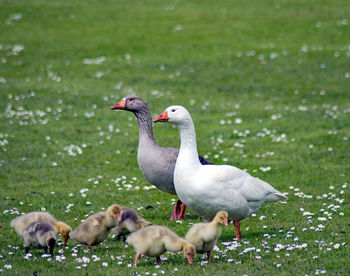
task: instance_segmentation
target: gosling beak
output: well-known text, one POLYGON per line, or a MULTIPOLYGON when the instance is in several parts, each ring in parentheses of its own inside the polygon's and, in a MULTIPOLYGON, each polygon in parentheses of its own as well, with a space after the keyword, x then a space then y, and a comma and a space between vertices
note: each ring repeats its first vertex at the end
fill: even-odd
POLYGON ((193 256, 189 256, 187 257, 188 261, 189 264, 193 264, 193 256))
POLYGON ((153 121, 154 122, 167 122, 169 118, 168 117, 167 111, 164 111, 164 112, 157 116, 153 121))
POLYGON ((226 226, 228 226, 228 220, 227 219, 223 221, 223 224, 226 226))
POLYGON ((65 246, 67 245, 68 237, 67 238, 63 238, 63 242, 65 246))
POLYGON ((120 214, 116 214, 116 218, 118 221, 119 223, 121 220, 121 215, 120 214))
POLYGON ((122 110, 126 108, 125 105, 125 98, 123 99, 115 105, 110 107, 111 110, 116 109, 122 110))

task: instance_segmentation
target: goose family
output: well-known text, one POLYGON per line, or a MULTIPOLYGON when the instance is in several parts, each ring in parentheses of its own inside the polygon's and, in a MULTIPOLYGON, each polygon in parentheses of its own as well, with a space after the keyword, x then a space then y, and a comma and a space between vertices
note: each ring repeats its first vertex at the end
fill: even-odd
POLYGON ((92 245, 96 245, 100 243, 106 239, 112 228, 118 225, 118 221, 120 220, 121 207, 117 204, 113 204, 105 211, 94 214, 90 216, 75 229, 74 231, 70 232, 70 237, 74 240, 82 244, 86 244, 92 252, 92 245))
MULTIPOLYGON (((150 112, 145 102, 137 96, 128 96, 110 108, 113 110, 125 110, 133 112, 138 121, 139 133, 139 140, 137 158, 139 167, 146 180, 164 192, 175 195, 176 191, 174 187, 173 177, 176 160, 178 155, 179 149, 171 147, 160 147, 156 142, 153 133, 152 120, 150 112)), ((181 201, 177 201, 170 219, 172 220, 185 218, 185 212, 186 206, 181 201)), ((197 155, 198 162, 204 165, 212 164, 202 157, 197 155)))
POLYGON ((106 211, 96 213, 90 216, 73 231, 70 226, 61 221, 57 221, 52 215, 46 212, 33 212, 17 217, 11 221, 11 225, 24 240, 24 247, 27 254, 30 247, 44 248, 46 254, 48 249, 51 255, 57 242, 57 234, 60 233, 65 246, 69 237, 78 242, 87 245, 92 252, 92 245, 97 245, 106 239, 112 229, 118 239, 130 233, 126 241, 129 245, 133 246, 136 252, 133 266, 137 267, 138 261, 141 255, 155 257, 160 265, 160 255, 166 251, 175 252, 183 252, 189 264, 193 263, 195 253, 206 253, 209 262, 211 258, 211 253, 221 234, 221 225, 227 226, 229 221, 233 221, 236 231, 236 239, 241 239, 240 226, 240 221, 248 217, 259 210, 263 203, 287 199, 287 197, 267 183, 234 166, 226 165, 214 165, 208 162, 198 155, 195 127, 189 112, 183 106, 171 106, 155 118, 154 122, 168 122, 177 126, 180 134, 180 149, 160 147, 156 144, 153 134, 152 121, 147 105, 139 98, 135 96, 129 96, 110 108, 115 109, 121 109, 133 112, 138 120, 139 130, 138 163, 141 170, 146 179, 163 191, 172 194, 178 194, 179 200, 174 209, 171 219, 184 218, 184 213, 186 206, 196 214, 209 222, 194 224, 183 238, 164 226, 155 225, 139 216, 136 211, 128 207, 115 204, 108 207, 106 211))
POLYGON ((157 263, 159 265, 161 264, 160 255, 166 251, 175 252, 183 251, 185 258, 187 258, 189 264, 193 264, 193 258, 196 252, 195 246, 190 243, 184 239, 180 237, 172 231, 166 227, 162 226, 158 226, 153 225, 139 230, 130 235, 127 239, 127 243, 133 246, 136 252, 134 263, 135 268, 141 255, 152 257, 156 257, 157 263))
POLYGON ((157 116, 154 122, 168 122, 176 125, 179 131, 181 143, 179 152, 174 171, 174 184, 177 194, 182 202, 191 210, 201 217, 207 220, 212 220, 218 211, 223 210, 228 211, 229 219, 233 221, 236 229, 236 238, 241 239, 240 228, 240 221, 246 218, 253 213, 259 210, 263 203, 287 199, 287 197, 267 183, 257 178, 238 168, 228 165, 219 165, 203 166, 199 161, 196 140, 196 136, 194 124, 189 112, 183 106, 170 106, 164 112, 157 116))
POLYGON ((228 213, 225 211, 219 211, 211 222, 207 223, 198 223, 192 226, 185 236, 185 239, 196 247, 196 253, 206 253, 209 261, 211 257, 211 251, 214 247, 216 245, 217 241, 221 234, 221 225, 228 226, 228 213))
POLYGON ((63 241, 64 245, 66 245, 69 237, 69 234, 72 229, 70 226, 65 223, 61 221, 57 221, 57 219, 50 214, 46 212, 41 212, 35 211, 17 217, 12 220, 10 224, 11 227, 14 228, 18 235, 22 236, 23 234, 24 229, 26 229, 32 222, 37 221, 44 221, 49 223, 52 224, 57 233, 60 233, 63 241))

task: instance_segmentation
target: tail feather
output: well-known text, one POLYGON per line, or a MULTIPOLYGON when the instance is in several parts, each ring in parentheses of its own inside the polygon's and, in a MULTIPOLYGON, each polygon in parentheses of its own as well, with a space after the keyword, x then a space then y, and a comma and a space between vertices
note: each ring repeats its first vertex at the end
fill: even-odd
POLYGON ((272 202, 282 200, 287 200, 288 198, 284 195, 278 191, 275 192, 268 195, 267 196, 265 200, 265 202, 272 202))

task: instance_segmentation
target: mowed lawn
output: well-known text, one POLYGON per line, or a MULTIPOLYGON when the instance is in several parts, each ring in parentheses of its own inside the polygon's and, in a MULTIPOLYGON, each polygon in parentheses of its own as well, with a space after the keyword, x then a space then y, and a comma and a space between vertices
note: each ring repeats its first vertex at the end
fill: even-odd
MULTIPOLYGON (((75 1, 5 0, 0 2, 0 270, 4 275, 49 275, 53 274, 80 275, 151 275, 174 274, 182 275, 215 274, 253 275, 258 274, 312 275, 317 274, 349 274, 350 221, 349 217, 350 131, 350 5, 349 1, 283 0, 266 1, 152 0, 147 1, 103 0, 75 1), (70 239, 66 248, 60 241, 52 257, 42 257, 43 250, 31 250, 31 255, 25 256, 22 239, 10 227, 10 220, 23 213, 44 209, 75 228, 84 218, 114 203, 130 206, 151 222, 167 226, 183 237, 192 224, 203 221, 188 209, 186 221, 168 221, 176 197, 160 192, 144 179, 137 165, 138 126, 132 113, 109 109, 125 96, 135 94, 146 100, 153 118, 170 105, 183 105, 190 111, 196 127, 199 153, 213 163, 234 165, 268 182, 289 197, 288 201, 265 204, 256 215, 241 222, 243 240, 235 241, 234 225, 224 228, 210 263, 200 255, 196 255, 194 265, 188 265, 182 254, 165 253, 161 267, 155 265, 155 259, 141 257, 138 268, 132 268, 134 250, 111 236, 91 252, 70 239)), ((156 124, 154 128, 156 140, 162 146, 179 146, 179 130, 167 124, 156 124)))

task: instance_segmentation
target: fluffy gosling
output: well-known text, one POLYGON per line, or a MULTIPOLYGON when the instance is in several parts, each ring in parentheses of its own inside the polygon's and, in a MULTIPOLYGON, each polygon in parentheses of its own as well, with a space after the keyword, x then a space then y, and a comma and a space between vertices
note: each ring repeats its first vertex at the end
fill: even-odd
POLYGON ((225 211, 219 211, 211 222, 205 223, 200 223, 193 225, 185 236, 185 239, 196 247, 196 253, 207 253, 208 261, 210 261, 211 255, 211 251, 214 247, 216 245, 217 241, 221 234, 221 226, 223 223, 226 227, 228 224, 228 213, 225 211))
POLYGON ((138 215, 137 212, 130 208, 122 205, 121 210, 121 219, 116 227, 112 230, 113 234, 118 238, 116 239, 120 240, 121 236, 124 242, 126 239, 126 235, 130 233, 132 233, 142 228, 152 225, 152 223, 148 221, 145 220, 138 215))
POLYGON ((31 246, 37 248, 44 248, 46 254, 49 248, 49 252, 52 256, 54 247, 57 241, 56 235, 56 231, 53 226, 49 223, 44 221, 35 221, 31 223, 30 222, 29 226, 22 231, 22 235, 24 242, 25 252, 28 253, 31 246))
POLYGON ((44 221, 49 223, 52 224, 56 231, 56 233, 60 233, 63 241, 64 245, 66 245, 69 237, 69 233, 72 229, 70 226, 61 221, 57 221, 57 219, 50 214, 46 212, 39 212, 35 211, 37 212, 30 212, 30 213, 19 216, 12 220, 10 224, 12 228, 14 228, 18 235, 23 236, 22 234, 24 229, 28 227, 32 222, 37 221, 44 221))
POLYGON ((92 245, 96 245, 100 243, 106 239, 111 229, 117 225, 120 219, 121 207, 116 204, 112 205, 105 211, 94 214, 90 216, 74 230, 75 231, 70 232, 70 237, 74 240, 80 243, 88 245, 88 247, 92 252, 92 245))
POLYGON ((180 237, 169 229, 163 226, 156 226, 152 225, 141 229, 131 234, 127 239, 127 243, 133 246, 136 252, 134 263, 135 268, 141 255, 152 257, 156 257, 157 264, 161 265, 160 255, 164 253, 165 251, 178 252, 182 250, 184 254, 187 259, 189 264, 193 264, 193 258, 196 252, 195 246, 180 237))

